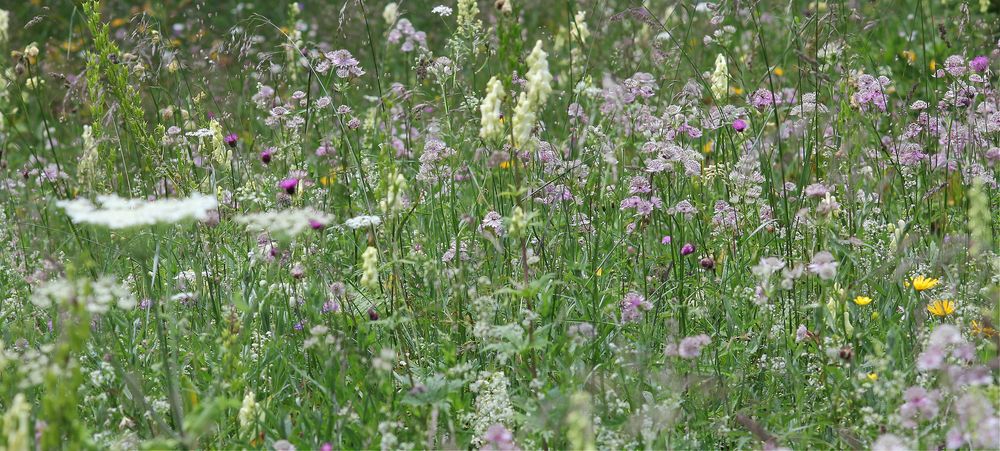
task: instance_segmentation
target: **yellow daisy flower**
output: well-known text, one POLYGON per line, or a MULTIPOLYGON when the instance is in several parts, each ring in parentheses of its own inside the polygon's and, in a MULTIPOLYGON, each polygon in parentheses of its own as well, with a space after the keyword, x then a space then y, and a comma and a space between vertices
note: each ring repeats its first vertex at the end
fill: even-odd
POLYGON ((953 301, 949 300, 938 300, 933 302, 927 306, 927 310, 932 314, 936 316, 942 317, 947 316, 953 313, 956 309, 956 305, 953 301))
POLYGON ((868 296, 864 296, 860 295, 855 298, 854 298, 853 302, 857 305, 861 306, 865 306, 869 304, 874 300, 868 296))
MULTIPOLYGON (((936 287, 940 282, 940 278, 931 278, 920 275, 912 279, 912 287, 917 291, 922 291, 930 289, 936 287)), ((907 284, 908 286, 911 284, 907 284)))

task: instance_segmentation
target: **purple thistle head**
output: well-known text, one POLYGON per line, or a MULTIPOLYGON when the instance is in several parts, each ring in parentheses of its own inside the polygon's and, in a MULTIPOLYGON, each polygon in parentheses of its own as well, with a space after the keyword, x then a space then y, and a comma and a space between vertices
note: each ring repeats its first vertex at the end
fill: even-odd
POLYGON ((989 67, 990 62, 988 57, 980 55, 976 57, 969 62, 969 65, 972 70, 978 73, 982 73, 986 71, 989 67))
POLYGON ((667 235, 661 239, 661 244, 665 245, 670 244, 672 240, 671 236, 667 235))
POLYGON ((225 144, 232 148, 235 148, 237 144, 238 140, 238 136, 234 133, 230 133, 224 137, 224 140, 225 144))
POLYGON ((733 123, 732 125, 735 131, 740 132, 742 133, 748 126, 747 122, 745 120, 741 119, 736 119, 733 123))
POLYGON ((283 180, 279 183, 279 187, 283 190, 290 195, 296 193, 296 188, 299 182, 298 178, 288 178, 283 180))
POLYGON ((369 308, 368 313, 369 319, 372 321, 378 321, 380 317, 376 310, 373 308, 369 308))
POLYGON ((314 219, 310 219, 309 222, 309 226, 314 230, 320 230, 324 228, 325 228, 325 224, 322 222, 318 220, 314 219))
POLYGON ((273 147, 269 147, 264 150, 260 153, 260 158, 261 162, 265 164, 269 164, 271 162, 274 149, 273 147))
POLYGON ((706 257, 702 259, 701 258, 700 263, 701 267, 707 270, 711 270, 714 268, 715 264, 714 260, 710 257, 706 257))
POLYGON ((683 256, 689 255, 695 252, 695 246, 691 243, 687 243, 682 246, 680 253, 683 256))

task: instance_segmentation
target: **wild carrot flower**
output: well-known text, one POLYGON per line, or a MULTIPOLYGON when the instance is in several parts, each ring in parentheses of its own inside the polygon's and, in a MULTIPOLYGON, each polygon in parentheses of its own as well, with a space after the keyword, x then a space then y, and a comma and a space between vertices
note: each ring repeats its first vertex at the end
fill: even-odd
POLYGON ((953 301, 949 300, 938 300, 931 303, 927 306, 927 310, 932 314, 936 316, 942 317, 950 315, 956 310, 956 305, 953 301))
POLYGON ((931 278, 920 275, 914 278, 913 278, 911 282, 906 284, 909 286, 910 285, 917 291, 923 291, 931 289, 937 286, 940 282, 940 278, 931 278))
POLYGON ((57 202, 58 206, 64 209, 74 223, 93 224, 115 229, 120 229, 164 223, 174 223, 190 219, 201 221, 208 219, 210 212, 216 210, 218 203, 215 197, 196 193, 185 199, 165 199, 150 201, 142 199, 124 199, 114 195, 97 196, 97 205, 86 199, 64 200, 57 202))

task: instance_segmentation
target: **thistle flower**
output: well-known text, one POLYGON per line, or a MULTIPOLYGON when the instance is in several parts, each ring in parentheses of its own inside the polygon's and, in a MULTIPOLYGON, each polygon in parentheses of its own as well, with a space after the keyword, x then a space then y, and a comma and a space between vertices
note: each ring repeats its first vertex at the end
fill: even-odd
POLYGON ((989 67, 990 62, 988 57, 983 55, 973 58, 969 63, 969 65, 972 70, 978 73, 982 73, 986 71, 989 67))
POLYGON ((290 195, 294 194, 299 183, 299 179, 295 178, 288 178, 283 180, 278 184, 279 188, 286 192, 286 193, 290 195))
POLYGON ((231 148, 232 148, 236 147, 238 140, 238 135, 235 133, 230 133, 224 137, 224 143, 231 148))
POLYGON ((953 301, 949 300, 937 300, 927 305, 927 311, 936 316, 942 317, 950 315, 956 310, 956 305, 953 301))
POLYGON ((495 77, 492 77, 487 84, 487 94, 480 105, 481 119, 480 137, 487 140, 499 138, 503 133, 503 128, 501 108, 502 101, 505 96, 503 85, 501 81, 495 77))
POLYGON ((745 120, 741 119, 736 119, 732 124, 734 130, 738 132, 743 132, 748 126, 747 122, 745 120))
POLYGON ((260 154, 260 159, 263 164, 269 164, 272 160, 273 153, 276 148, 270 147, 263 150, 260 154))
POLYGON ((548 96, 552 92, 551 83, 553 78, 549 71, 546 52, 542 49, 542 43, 539 39, 527 60, 529 70, 526 76, 526 91, 520 94, 512 121, 512 125, 514 132, 514 144, 518 149, 525 150, 530 138, 532 129, 537 121, 537 112, 543 107, 548 96))
POLYGON ((97 196, 97 205, 86 199, 64 200, 57 202, 57 206, 63 208, 74 223, 99 225, 113 229, 120 229, 164 223, 169 224, 191 219, 202 221, 209 219, 211 212, 217 209, 218 203, 215 197, 196 193, 185 199, 166 199, 150 201, 139 199, 124 199, 114 195, 97 196))

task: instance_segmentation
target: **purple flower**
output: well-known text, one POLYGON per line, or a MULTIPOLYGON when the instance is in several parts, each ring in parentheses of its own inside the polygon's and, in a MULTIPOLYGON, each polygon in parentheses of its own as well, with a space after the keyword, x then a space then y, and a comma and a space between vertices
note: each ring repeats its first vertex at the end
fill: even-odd
POLYGON ((738 132, 743 132, 748 126, 747 122, 745 120, 741 119, 736 119, 732 124, 733 128, 738 132))
POLYGON ((485 450, 495 450, 512 451, 518 449, 513 440, 513 434, 503 424, 497 423, 490 426, 484 434, 482 438, 487 443, 480 449, 485 450))
POLYGON ((667 235, 661 239, 661 244, 665 245, 670 244, 672 240, 671 236, 667 235))
POLYGON ((288 178, 283 180, 279 183, 279 187, 287 193, 291 195, 295 193, 297 185, 298 185, 299 181, 297 178, 288 178))
POLYGON ((238 136, 234 133, 230 133, 224 137, 224 141, 228 146, 233 148, 236 147, 238 140, 238 136))
POLYGON ((307 222, 309 222, 309 226, 314 230, 319 230, 324 229, 326 225, 322 222, 318 220, 314 219, 311 219, 307 222))
POLYGON ((691 243, 687 243, 682 246, 680 253, 683 256, 689 255, 695 252, 695 246, 691 243))
POLYGON ((626 294, 621 302, 621 317, 622 323, 639 322, 642 318, 643 312, 651 309, 652 305, 640 294, 634 291, 626 294))
POLYGON ((687 359, 697 358, 700 354, 703 347, 709 344, 711 340, 709 336, 704 334, 683 338, 677 348, 677 352, 680 357, 687 359))
POLYGON ((274 149, 273 147, 269 147, 264 150, 260 153, 260 158, 261 162, 265 164, 269 164, 271 162, 274 149))
POLYGON ((969 65, 972 70, 976 72, 981 73, 985 72, 989 67, 990 62, 988 57, 980 55, 976 57, 969 62, 969 65))
POLYGON ((372 321, 378 321, 380 317, 376 310, 373 308, 369 308, 368 313, 369 319, 372 321))

